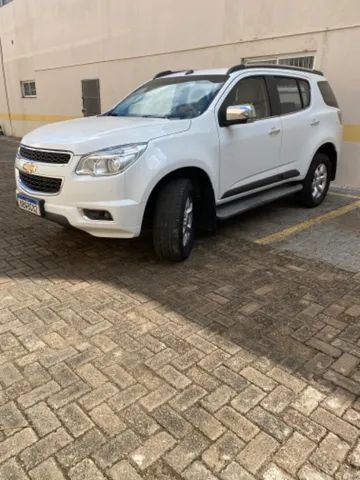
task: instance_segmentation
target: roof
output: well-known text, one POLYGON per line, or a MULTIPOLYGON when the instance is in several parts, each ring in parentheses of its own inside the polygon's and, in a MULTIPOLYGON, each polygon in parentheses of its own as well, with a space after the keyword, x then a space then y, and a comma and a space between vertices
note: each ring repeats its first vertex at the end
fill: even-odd
POLYGON ((291 66, 282 65, 266 64, 240 64, 232 67, 208 69, 202 69, 196 70, 188 69, 173 71, 169 70, 160 72, 153 78, 158 78, 168 76, 201 75, 229 75, 243 71, 249 69, 274 70, 285 71, 292 71, 303 72, 308 74, 319 75, 323 76, 323 73, 317 70, 312 70, 304 68, 291 66))

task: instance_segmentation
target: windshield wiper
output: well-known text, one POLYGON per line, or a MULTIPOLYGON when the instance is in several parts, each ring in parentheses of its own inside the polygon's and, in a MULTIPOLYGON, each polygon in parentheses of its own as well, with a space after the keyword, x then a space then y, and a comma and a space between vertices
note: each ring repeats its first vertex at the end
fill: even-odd
POLYGON ((151 115, 150 114, 146 115, 129 115, 117 114, 114 112, 109 112, 102 115, 104 115, 104 116, 123 117, 142 118, 154 118, 167 119, 171 117, 169 116, 151 115))
POLYGON ((152 115, 148 114, 150 115, 140 115, 136 117, 145 118, 158 118, 162 119, 167 118, 167 116, 153 115, 152 115))

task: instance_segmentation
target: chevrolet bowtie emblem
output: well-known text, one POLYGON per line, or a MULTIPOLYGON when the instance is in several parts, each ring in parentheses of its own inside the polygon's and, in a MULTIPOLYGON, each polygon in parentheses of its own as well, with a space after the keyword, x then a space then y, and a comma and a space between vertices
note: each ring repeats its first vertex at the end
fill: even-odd
POLYGON ((37 166, 32 163, 24 163, 22 168, 23 168, 24 171, 31 174, 35 173, 37 169, 37 166))

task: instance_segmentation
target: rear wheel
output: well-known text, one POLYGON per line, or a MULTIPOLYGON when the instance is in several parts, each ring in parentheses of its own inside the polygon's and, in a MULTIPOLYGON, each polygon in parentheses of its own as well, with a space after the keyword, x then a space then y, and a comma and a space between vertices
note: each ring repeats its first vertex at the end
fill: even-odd
POLYGON ((300 198, 304 206, 311 208, 315 207, 321 204, 325 198, 329 189, 331 174, 331 163, 327 155, 321 153, 317 153, 314 158, 310 167, 307 175, 303 183, 303 189, 300 193, 300 198))
POLYGON ((160 258, 175 261, 181 261, 187 258, 190 254, 193 246, 195 234, 194 194, 192 182, 188 179, 184 178, 179 178, 171 181, 164 186, 160 192, 157 199, 154 218, 153 229, 153 240, 155 251, 160 258))

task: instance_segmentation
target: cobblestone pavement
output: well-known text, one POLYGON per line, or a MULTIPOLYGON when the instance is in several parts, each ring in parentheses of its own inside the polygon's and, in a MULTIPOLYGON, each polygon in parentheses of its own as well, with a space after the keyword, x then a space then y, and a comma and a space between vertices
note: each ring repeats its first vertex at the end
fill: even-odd
POLYGON ((360 479, 360 275, 242 240, 239 223, 212 237, 200 239, 192 257, 182 265, 156 262, 147 240, 121 241, 95 239, 80 232, 68 230, 17 211, 14 202, 14 183, 10 156, 14 149, 2 147, 0 197, 0 480, 141 480, 256 480, 349 480, 360 479))

